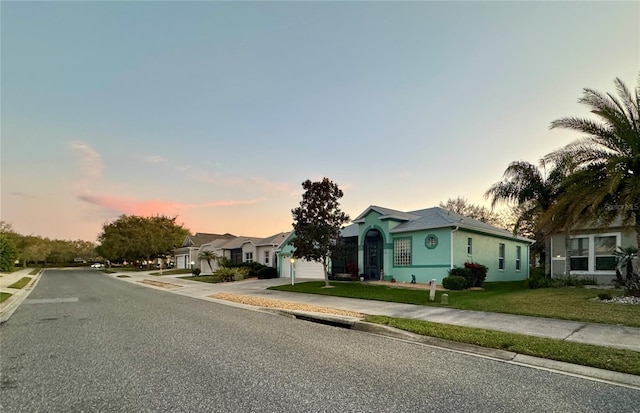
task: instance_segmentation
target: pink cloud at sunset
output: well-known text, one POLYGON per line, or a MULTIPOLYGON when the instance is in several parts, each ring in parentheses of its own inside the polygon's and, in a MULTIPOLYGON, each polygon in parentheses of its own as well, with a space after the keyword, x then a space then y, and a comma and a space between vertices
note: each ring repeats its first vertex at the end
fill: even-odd
POLYGON ((191 204, 156 200, 144 201, 120 197, 93 195, 79 195, 78 199, 110 210, 119 214, 135 215, 142 216, 151 216, 159 214, 171 216, 178 215, 185 210, 200 207, 219 207, 239 205, 249 205, 257 203, 259 200, 224 200, 208 202, 203 204, 191 204))

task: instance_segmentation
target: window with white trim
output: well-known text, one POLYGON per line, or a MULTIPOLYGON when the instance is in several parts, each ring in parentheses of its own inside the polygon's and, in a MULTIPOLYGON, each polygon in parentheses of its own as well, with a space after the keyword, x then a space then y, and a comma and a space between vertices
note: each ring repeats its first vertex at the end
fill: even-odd
POLYGON ((614 254, 615 250, 616 250, 617 240, 616 236, 594 236, 594 244, 595 266, 595 271, 615 271, 616 265, 616 258, 614 254))
POLYGON ((503 243, 499 243, 498 265, 498 269, 500 270, 504 270, 505 264, 505 244, 503 243))
POLYGON ((394 265, 399 266, 407 266, 411 265, 411 238, 403 238, 401 239, 394 239, 394 265))
POLYGON ((269 264, 270 258, 270 251, 265 251, 264 254, 264 264, 267 265, 269 264))
POLYGON ((467 253, 468 255, 472 255, 472 239, 473 238, 469 237, 467 239, 467 253))
POLYGON ((516 271, 520 271, 521 269, 521 246, 516 246, 516 262, 515 260, 516 271))
POLYGON ((253 252, 248 252, 246 253, 245 254, 245 262, 253 262, 253 252))
POLYGON ((570 266, 570 270, 575 271, 589 271, 589 237, 580 237, 578 238, 573 238, 571 241, 571 251, 570 266))

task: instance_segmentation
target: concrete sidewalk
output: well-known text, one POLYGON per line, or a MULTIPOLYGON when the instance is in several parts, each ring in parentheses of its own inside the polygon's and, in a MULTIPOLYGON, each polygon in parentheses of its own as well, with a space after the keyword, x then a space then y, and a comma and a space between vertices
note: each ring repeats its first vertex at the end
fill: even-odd
MULTIPOLYGON (((271 286, 289 284, 291 279, 285 278, 262 280, 249 280, 240 282, 212 284, 186 280, 178 278, 185 275, 173 276, 155 276, 144 273, 131 272, 116 275, 126 275, 130 277, 121 279, 137 283, 143 280, 172 284, 173 288, 152 287, 195 298, 224 302, 207 297, 216 293, 230 293, 325 307, 374 315, 416 319, 434 322, 512 333, 563 340, 636 351, 640 352, 640 328, 525 316, 454 309, 348 298, 267 290, 271 286)), ((297 278, 297 282, 311 281, 297 278)))
POLYGON ((36 275, 30 275, 33 269, 34 268, 25 268, 9 273, 0 273, 0 292, 12 294, 10 297, 0 304, 0 324, 4 323, 10 317, 20 304, 29 294, 35 285, 42 271, 41 271, 36 275), (24 277, 30 278, 33 280, 21 289, 8 288, 9 286, 18 281, 24 277))

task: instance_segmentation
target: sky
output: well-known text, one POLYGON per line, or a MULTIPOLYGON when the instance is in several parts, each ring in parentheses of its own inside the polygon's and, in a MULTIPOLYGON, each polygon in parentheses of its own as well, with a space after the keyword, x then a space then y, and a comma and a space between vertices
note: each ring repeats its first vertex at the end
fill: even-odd
POLYGON ((59 239, 95 241, 103 226, 124 214, 173 216, 190 231, 264 237, 292 229, 291 209, 300 203, 303 181, 330 178, 345 191, 340 206, 353 219, 371 204, 406 211, 432 207, 458 195, 478 205, 489 205, 483 194, 503 173, 510 162, 520 160, 536 163, 546 154, 580 137, 575 131, 548 129, 552 120, 568 116, 590 117, 587 108, 577 102, 584 88, 615 93, 614 78, 620 78, 631 88, 636 87, 640 65, 640 2, 482 2, 212 2, 23 2, 1 1, 1 68, 0 217, 18 232, 59 239))

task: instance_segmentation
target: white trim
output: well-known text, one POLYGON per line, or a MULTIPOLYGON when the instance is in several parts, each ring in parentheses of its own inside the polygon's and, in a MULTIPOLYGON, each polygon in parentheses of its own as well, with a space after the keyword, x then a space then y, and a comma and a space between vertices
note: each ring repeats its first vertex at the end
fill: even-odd
MULTIPOLYGON (((609 232, 607 233, 597 233, 581 234, 570 237, 570 240, 581 238, 586 238, 589 240, 588 261, 588 269, 585 271, 571 270, 569 274, 582 275, 592 274, 595 275, 615 275, 615 271, 607 270, 595 270, 595 265, 596 261, 594 237, 609 237, 616 236, 616 246, 621 246, 621 232, 609 232)), ((561 259, 566 260, 567 253, 565 249, 565 256, 561 259)))

